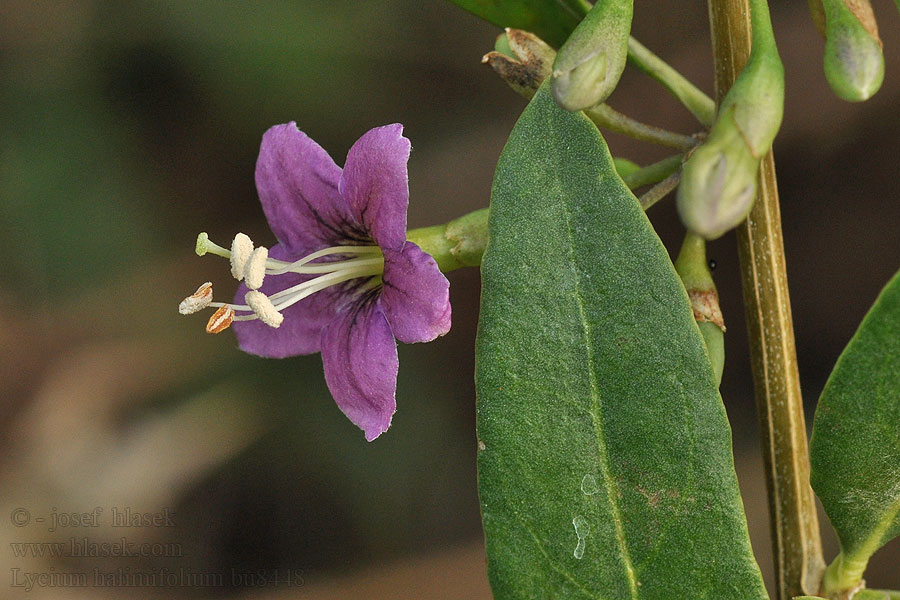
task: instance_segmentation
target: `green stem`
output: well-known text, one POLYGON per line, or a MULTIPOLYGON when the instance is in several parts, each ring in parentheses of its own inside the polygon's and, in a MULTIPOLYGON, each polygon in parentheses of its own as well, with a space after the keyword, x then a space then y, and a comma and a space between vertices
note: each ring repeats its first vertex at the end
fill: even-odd
POLYGON ((661 181, 675 172, 680 168, 684 155, 678 154, 666 158, 660 161, 641 168, 626 175, 622 176, 623 181, 629 188, 633 190, 646 185, 654 184, 661 181))
POLYGON ((465 215, 445 224, 415 229, 407 231, 407 239, 415 243, 424 251, 434 258, 442 272, 447 272, 464 267, 480 265, 487 240, 487 227, 489 208, 484 208, 465 215))
POLYGON ((752 43, 751 58, 756 54, 764 54, 770 56, 778 56, 774 33, 772 26, 768 4, 768 0, 749 0, 752 43))
MULTIPOLYGON (((787 280, 777 187, 772 153, 762 159, 757 199, 746 221, 737 231, 752 363, 771 510, 776 577, 776 598, 782 600, 805 594, 817 594, 824 564, 814 497, 809 484, 809 458, 787 280)), ((750 0, 708 0, 715 64, 717 98, 721 102, 748 60, 751 50, 750 0)), ((754 24, 769 16, 763 2, 754 0, 754 24)), ((753 32, 758 37, 766 35, 764 24, 753 32)))
POLYGON ((863 557, 846 556, 842 551, 825 570, 822 582, 822 593, 829 598, 841 598, 848 595, 851 590, 855 590, 863 584, 862 577, 871 553, 863 557))
POLYGON ((680 181, 680 172, 676 171, 655 185, 642 195, 640 196, 639 201, 643 210, 647 210, 677 187, 680 181))
POLYGON ((672 132, 634 120, 604 104, 600 104, 584 111, 587 116, 599 127, 643 141, 654 143, 684 151, 690 150, 698 144, 698 140, 693 137, 682 134, 672 132))
POLYGON ((715 119, 716 109, 714 101, 677 71, 631 36, 628 45, 628 58, 634 66, 660 83, 674 96, 706 127, 711 127, 715 119))

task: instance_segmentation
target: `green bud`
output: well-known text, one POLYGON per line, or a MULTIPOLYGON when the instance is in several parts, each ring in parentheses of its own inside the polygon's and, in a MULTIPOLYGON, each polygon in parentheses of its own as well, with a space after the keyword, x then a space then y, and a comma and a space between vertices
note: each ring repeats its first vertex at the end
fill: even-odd
POLYGON ((706 345, 709 359, 718 385, 721 381, 724 365, 724 337, 725 327, 721 311, 717 291, 706 258, 706 244, 703 238, 689 232, 685 238, 674 266, 681 279, 690 300, 694 316, 706 345))
POLYGON ((677 208, 682 221, 687 229, 708 239, 716 239, 743 221, 751 208, 756 194, 756 183, 760 159, 754 156, 734 121, 734 106, 721 115, 707 141, 693 152, 683 166, 681 183, 677 195, 677 208))
POLYGON ((483 57, 482 62, 489 65, 513 90, 527 98, 531 98, 546 78, 550 75, 551 69, 556 53, 552 48, 535 35, 521 30, 508 29, 498 39, 495 45, 496 50, 489 52, 483 57))
POLYGON ((855 102, 866 100, 876 93, 883 82, 885 66, 881 42, 871 7, 867 0, 854 0, 850 3, 852 8, 842 0, 822 0, 826 17, 825 26, 826 41, 824 59, 824 69, 827 81, 836 95, 845 100, 855 102))
POLYGON ((553 65, 551 81, 551 91, 558 104, 567 110, 574 111, 586 109, 604 102, 615 88, 624 69, 628 52, 628 43, 633 13, 633 0, 598 0, 588 14, 575 29, 560 50, 553 65))
POLYGON ((768 152, 779 129, 783 115, 784 93, 784 69, 777 50, 769 16, 766 0, 751 0, 752 50, 745 66, 720 104, 718 121, 713 127, 712 137, 721 118, 730 108, 734 108, 733 120, 754 156, 760 159, 768 152))
POLYGON ((678 210, 683 222, 688 229, 708 239, 715 239, 741 222, 749 212, 755 199, 758 171, 761 160, 768 152, 782 122, 784 95, 784 70, 776 47, 766 0, 752 0, 751 5, 752 49, 746 65, 722 101, 717 118, 706 141, 692 153, 684 165, 677 200, 678 210))

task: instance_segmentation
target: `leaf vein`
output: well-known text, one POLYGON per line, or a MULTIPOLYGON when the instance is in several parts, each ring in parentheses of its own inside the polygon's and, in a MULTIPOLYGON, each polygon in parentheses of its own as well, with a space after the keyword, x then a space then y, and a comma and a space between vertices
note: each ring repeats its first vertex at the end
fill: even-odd
POLYGON ((576 290, 575 297, 583 330, 588 361, 592 407, 590 411, 597 444, 600 473, 606 484, 605 488, 612 513, 616 534, 616 541, 620 549, 631 596, 635 600, 639 598, 636 578, 625 536, 621 509, 618 500, 618 486, 611 474, 607 447, 602 428, 602 420, 599 396, 599 387, 594 366, 593 345, 593 336, 585 309, 581 277, 574 254, 575 242, 572 225, 572 217, 569 206, 565 204, 563 209, 566 223, 566 231, 569 241, 569 254, 576 281, 576 290))

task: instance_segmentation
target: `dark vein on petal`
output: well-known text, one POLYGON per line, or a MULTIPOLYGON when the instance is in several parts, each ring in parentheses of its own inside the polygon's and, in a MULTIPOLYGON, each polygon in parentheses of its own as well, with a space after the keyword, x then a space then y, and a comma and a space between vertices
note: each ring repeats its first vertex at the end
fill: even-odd
MULTIPOLYGON (((351 312, 351 319, 347 329, 347 337, 351 338, 357 326, 364 311, 369 314, 374 313, 376 306, 377 294, 369 292, 358 296, 349 308, 351 312)), ((348 343, 344 347, 344 361, 348 366, 348 383, 371 409, 378 411, 379 407, 371 400, 370 396, 364 389, 359 380, 355 369, 350 359, 350 350, 353 345, 352 340, 348 339, 348 343)), ((369 328, 361 328, 366 338, 360 347, 368 347, 369 328)))

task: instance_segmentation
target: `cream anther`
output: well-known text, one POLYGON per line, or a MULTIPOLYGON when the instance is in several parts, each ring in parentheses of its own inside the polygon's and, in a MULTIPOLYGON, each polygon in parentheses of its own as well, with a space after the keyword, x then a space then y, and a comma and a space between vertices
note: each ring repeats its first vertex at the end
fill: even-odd
POLYGON ((266 271, 266 264, 268 257, 268 250, 264 247, 257 247, 250 255, 245 264, 243 274, 244 280, 247 286, 252 290, 258 290, 262 285, 266 271))
POLYGON ((238 233, 235 237, 232 243, 230 260, 231 266, 231 272, 234 278, 239 281, 244 278, 245 266, 253 251, 253 245, 252 241, 246 234, 238 233))
POLYGON ((251 290, 245 296, 245 301, 261 321, 267 325, 274 328, 278 328, 283 321, 284 317, 281 313, 277 311, 269 298, 259 291, 251 290))

